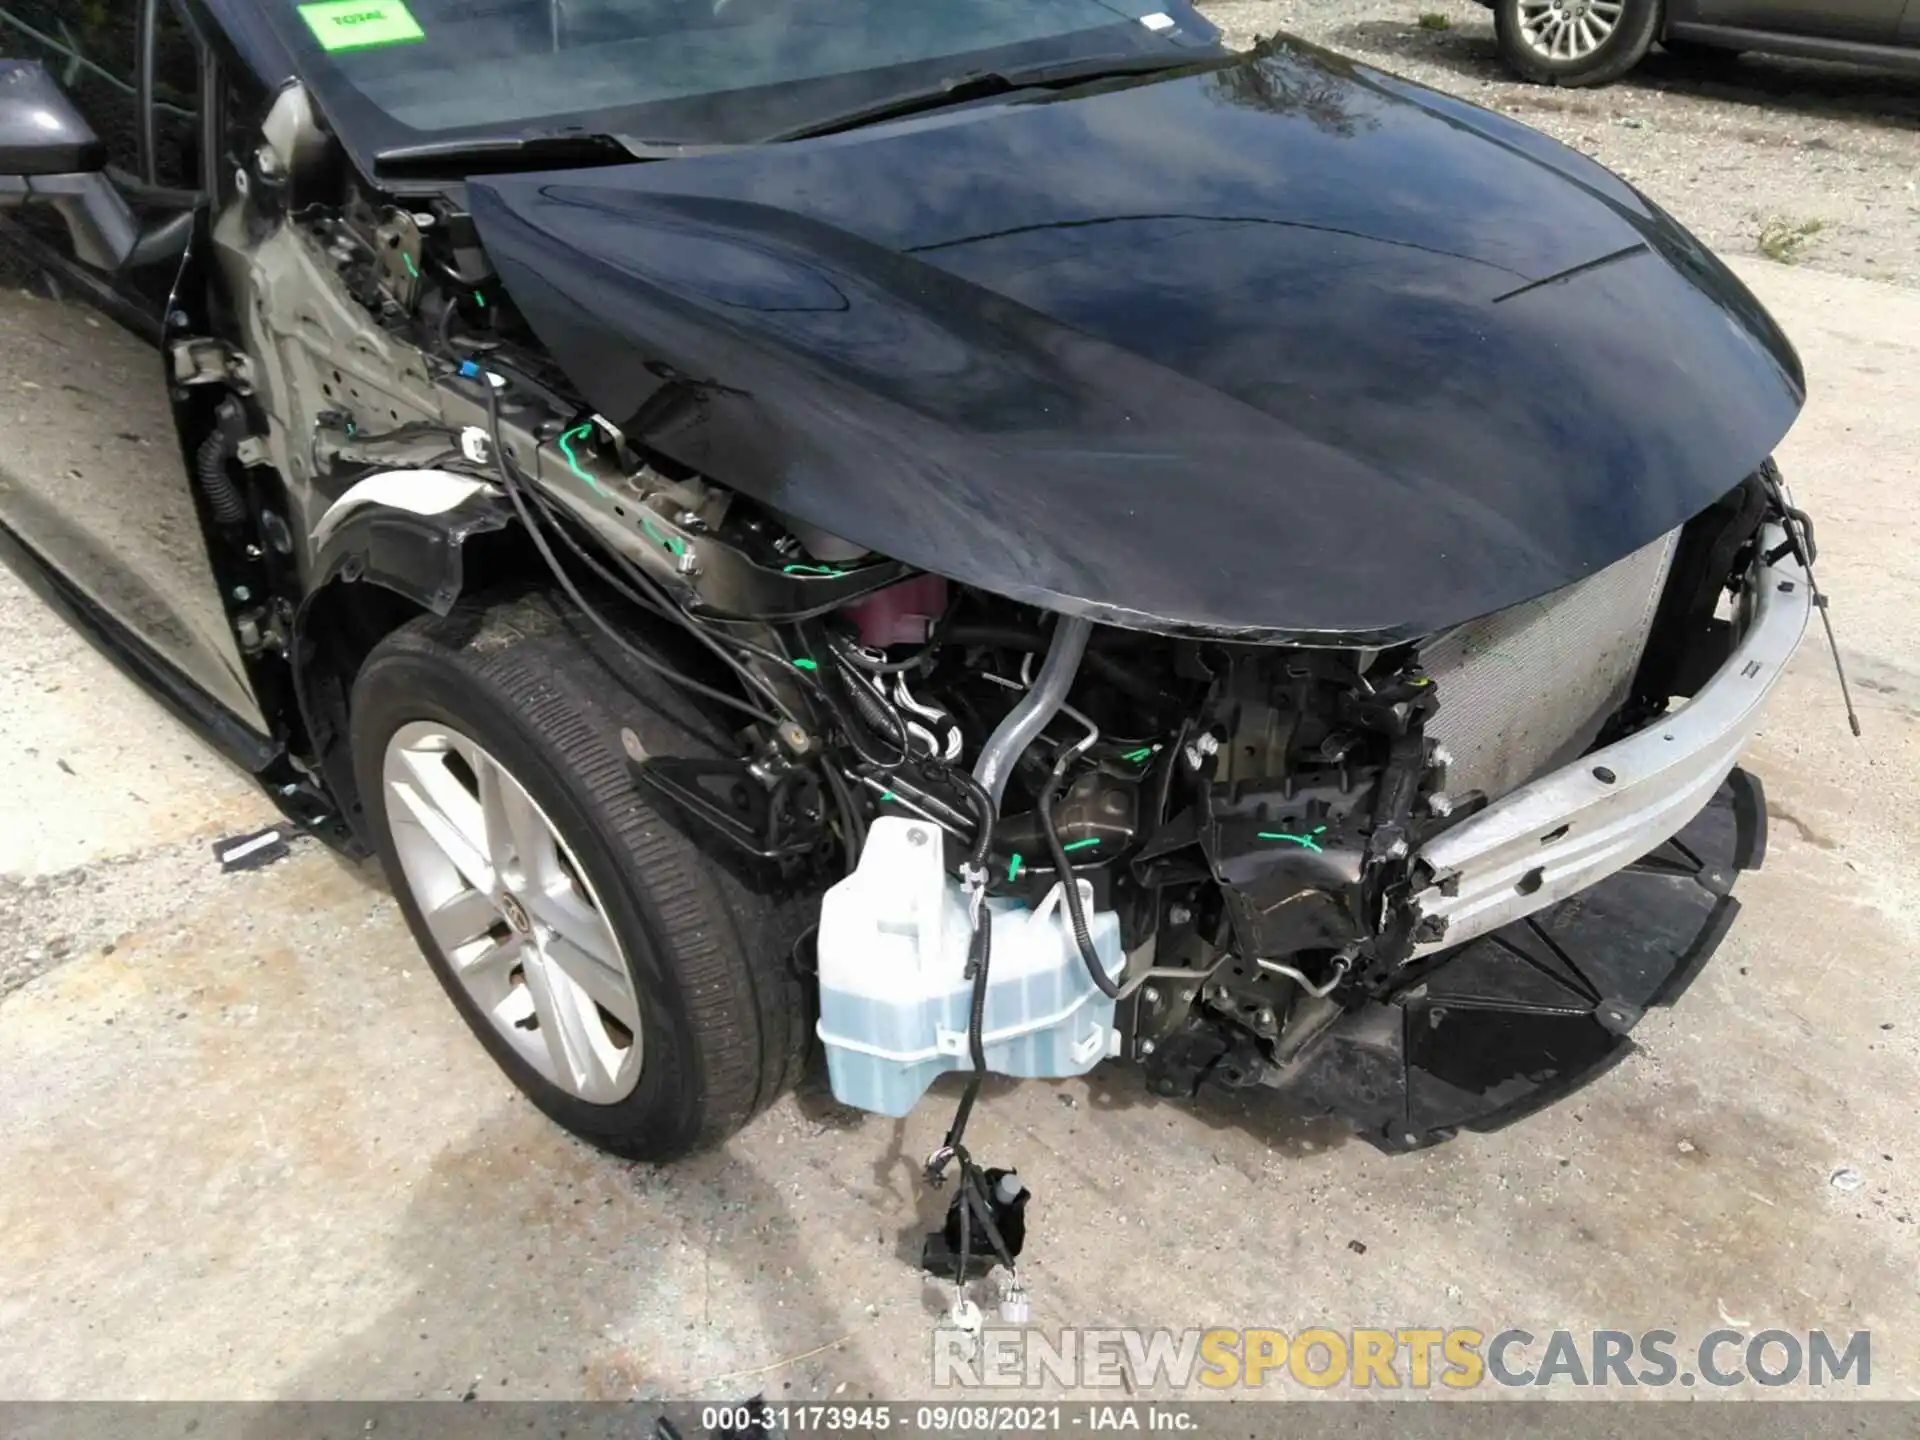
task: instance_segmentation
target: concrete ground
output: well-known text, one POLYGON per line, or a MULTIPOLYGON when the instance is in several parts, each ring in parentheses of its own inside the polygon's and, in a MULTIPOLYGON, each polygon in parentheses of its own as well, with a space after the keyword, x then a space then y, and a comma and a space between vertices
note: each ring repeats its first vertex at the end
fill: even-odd
MULTIPOLYGON (((921 1226, 915 1170, 948 1118, 942 1101, 898 1124, 834 1107, 817 1081, 718 1152, 667 1170, 616 1162, 568 1139, 523 1102, 472 1042, 418 957, 381 882, 309 843, 264 872, 221 876, 208 842, 272 818, 269 807, 9 580, 0 583, 0 1055, 6 1151, 0 1186, 0 1397, 711 1397, 900 1397, 927 1393, 931 1295, 900 1257, 921 1226)), ((1573 1100, 1505 1132, 1394 1160, 1255 1103, 1150 1104, 1133 1070, 994 1090, 975 1123, 979 1152, 1015 1158, 1038 1192, 1028 1270, 1038 1324, 1522 1327, 1872 1330, 1874 1396, 1919 1397, 1919 995, 1912 959, 1920 936, 1920 407, 1920 295, 1871 282, 1751 262, 1742 271, 1801 346, 1814 396, 1781 457, 1799 498, 1819 517, 1823 572, 1867 732, 1848 736, 1824 645, 1811 633, 1750 755, 1775 807, 1770 861, 1744 885, 1745 918, 1681 1006, 1644 1022, 1642 1053, 1573 1100)))

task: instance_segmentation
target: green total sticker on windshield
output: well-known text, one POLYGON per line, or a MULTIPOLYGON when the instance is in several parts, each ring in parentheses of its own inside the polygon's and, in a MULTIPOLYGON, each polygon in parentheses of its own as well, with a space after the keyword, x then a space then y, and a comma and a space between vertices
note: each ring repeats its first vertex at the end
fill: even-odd
POLYGON ((403 0, 326 0, 298 6, 298 10, 324 49, 330 52, 406 43, 425 39, 425 34, 403 0))

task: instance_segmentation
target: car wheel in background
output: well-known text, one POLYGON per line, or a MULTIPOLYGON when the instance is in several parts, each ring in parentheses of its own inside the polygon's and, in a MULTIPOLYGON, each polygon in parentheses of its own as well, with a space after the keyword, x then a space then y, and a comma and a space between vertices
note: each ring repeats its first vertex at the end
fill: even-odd
POLYGON ((354 685, 350 735, 361 798, 387 879, 417 941, 462 1017, 513 1082, 554 1120, 586 1140, 635 1159, 664 1160, 725 1137, 777 1097, 797 1077, 807 1038, 807 1002, 792 963, 791 906, 749 889, 694 845, 633 782, 629 753, 715 758, 712 730, 655 676, 615 657, 602 657, 579 616, 551 597, 536 594, 468 604, 403 625, 373 650, 354 685))
POLYGON ((1602 85, 1622 76, 1644 57, 1658 33, 1662 9, 1660 0, 1494 0, 1496 38, 1503 60, 1522 77, 1535 83, 1574 86, 1602 85))

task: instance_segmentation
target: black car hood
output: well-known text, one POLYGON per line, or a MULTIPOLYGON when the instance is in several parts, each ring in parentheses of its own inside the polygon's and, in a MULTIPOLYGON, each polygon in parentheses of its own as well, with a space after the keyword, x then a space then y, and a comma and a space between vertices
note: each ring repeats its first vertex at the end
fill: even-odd
POLYGON ((519 308, 595 408, 638 440, 798 519, 949 578, 1060 611, 1166 632, 1368 642, 1413 638, 1569 584, 1672 528, 1741 481, 1786 433, 1804 397, 1797 357, 1750 293, 1690 236, 1616 177, 1534 132, 1463 103, 1291 42, 1217 68, 1055 100, 969 109, 825 139, 617 169, 474 180, 469 193, 482 240, 519 308))

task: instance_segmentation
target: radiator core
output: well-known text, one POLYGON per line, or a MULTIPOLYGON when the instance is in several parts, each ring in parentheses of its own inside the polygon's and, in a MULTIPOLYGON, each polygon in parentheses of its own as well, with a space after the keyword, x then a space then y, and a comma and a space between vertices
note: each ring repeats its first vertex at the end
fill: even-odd
POLYGON ((1463 625, 1429 640, 1421 652, 1423 664, 1436 683, 1440 705, 1425 730, 1453 753, 1446 789, 1455 794, 1476 788, 1496 799, 1533 777, 1579 756, 1622 702, 1642 656, 1680 532, 1675 530, 1585 579, 1550 594, 1463 625))

